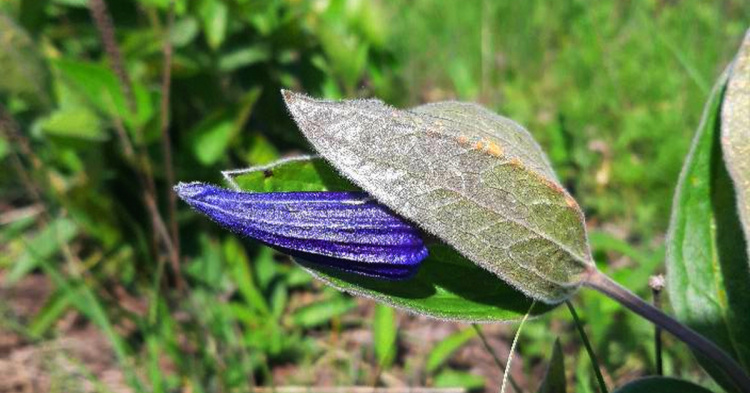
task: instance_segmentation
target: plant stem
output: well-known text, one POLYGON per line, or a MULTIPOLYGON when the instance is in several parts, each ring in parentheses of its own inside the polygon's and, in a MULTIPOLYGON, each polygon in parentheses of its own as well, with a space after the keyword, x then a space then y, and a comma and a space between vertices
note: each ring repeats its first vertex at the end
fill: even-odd
MULTIPOLYGON (((661 308, 661 298, 660 294, 664 287, 665 280, 663 275, 652 276, 649 280, 649 286, 652 290, 653 302, 654 307, 660 310, 661 308)), ((661 328, 659 325, 655 325, 655 333, 654 337, 655 343, 656 374, 662 377, 663 373, 662 351, 661 328)))
POLYGON ((535 299, 530 306, 529 310, 527 312, 524 316, 519 325, 510 348, 508 357, 507 366, 504 373, 500 390, 500 393, 505 393, 506 384, 507 384, 510 373, 510 370, 514 354, 515 349, 517 345, 522 329, 524 325, 532 311, 536 303, 535 299))
POLYGON ((599 385, 600 391, 603 393, 608 393, 608 389, 601 372, 601 368, 596 355, 585 331, 582 323, 576 312, 574 307, 570 301, 566 300, 566 304, 573 318, 578 331, 580 335, 591 362, 593 369, 599 385))
POLYGON ((177 204, 176 193, 172 191, 175 181, 172 153, 171 139, 169 134, 170 112, 171 68, 173 51, 171 37, 175 16, 175 1, 171 0, 168 7, 167 16, 167 25, 164 34, 162 82, 161 91, 161 142, 166 184, 166 191, 168 203, 168 216, 171 239, 173 247, 173 252, 170 256, 171 267, 175 276, 175 283, 178 290, 182 290, 184 285, 179 265, 180 246, 179 229, 176 217, 177 204))
MULTIPOLYGON (((473 322, 472 326, 476 332, 488 353, 491 355, 495 363, 501 372, 505 373, 506 367, 502 361, 494 350, 490 345, 486 337, 478 324, 474 323, 473 322)), ((511 385, 516 393, 521 393, 522 391, 512 375, 509 375, 509 381, 511 385)))
POLYGON ((718 366, 734 384, 738 391, 750 392, 750 378, 738 363, 712 342, 690 328, 682 324, 646 302, 626 289, 598 270, 592 268, 584 285, 592 288, 611 298, 632 311, 672 334, 677 338, 687 344, 697 353, 703 356, 718 366))

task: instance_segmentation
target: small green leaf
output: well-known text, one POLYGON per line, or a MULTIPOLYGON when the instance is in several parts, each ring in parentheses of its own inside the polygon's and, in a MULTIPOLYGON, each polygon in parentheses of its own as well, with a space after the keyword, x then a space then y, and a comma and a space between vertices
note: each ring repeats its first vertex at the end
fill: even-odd
POLYGON ((204 32, 209 46, 214 50, 219 48, 223 43, 225 39, 228 25, 228 18, 229 10, 227 5, 222 0, 202 0, 200 8, 200 14, 202 18, 204 32))
POLYGON ((657 377, 653 376, 638 379, 630 382, 614 391, 613 393, 711 393, 711 391, 701 386, 688 381, 678 379, 669 377, 657 377))
POLYGON ((209 166, 214 164, 224 157, 231 142, 241 131, 248 119, 257 100, 260 96, 261 88, 254 88, 245 93, 241 99, 239 105, 231 110, 219 110, 202 121, 190 131, 192 142, 192 150, 198 160, 204 165, 209 166))
POLYGON ((356 306, 356 302, 352 298, 341 296, 336 296, 329 299, 320 301, 296 310, 292 316, 292 321, 293 325, 305 328, 315 327, 329 323, 332 318, 342 315, 352 309, 356 306))
MULTIPOLYGON (((684 164, 675 196, 667 241, 667 288, 674 313, 679 320, 713 341, 739 362, 746 370, 750 371, 750 309, 750 291, 746 291, 750 276, 746 246, 738 213, 732 183, 722 158, 720 139, 721 120, 719 115, 727 74, 725 73, 716 84, 706 106, 689 154, 684 164)), ((727 390, 738 391, 721 368, 699 356, 699 363, 727 390)))
MULTIPOLYGON (((48 106, 50 101, 48 89, 49 74, 46 66, 36 48, 34 42, 24 29, 11 18, 4 13, 0 12, 0 76, 0 93, 7 93, 21 97, 41 106, 48 106)), ((23 9, 29 8, 24 6, 23 9)))
POLYGON ((234 50, 231 52, 223 54, 219 57, 218 64, 219 70, 223 72, 231 72, 243 67, 266 61, 270 58, 270 52, 268 48, 256 45, 246 47, 234 50))
POLYGON ((53 221, 32 237, 28 242, 24 252, 14 263, 5 278, 5 284, 11 285, 21 279, 27 274, 55 255, 60 249, 61 245, 69 242, 76 236, 78 229, 76 225, 70 219, 60 218, 53 221))
POLYGON ((436 376, 434 380, 434 386, 440 388, 461 387, 470 390, 475 390, 483 388, 485 385, 485 381, 484 377, 467 372, 452 370, 445 370, 436 376))
POLYGON ((201 164, 208 166, 213 165, 224 156, 233 135, 234 125, 234 114, 228 111, 221 111, 213 114, 203 120, 190 132, 194 137, 192 143, 192 149, 195 156, 201 164))
POLYGON ((579 287, 587 272, 594 268, 586 236, 583 213, 576 202, 559 183, 545 155, 527 131, 515 122, 492 113, 477 105, 452 102, 430 104, 407 110, 394 109, 377 100, 323 101, 284 90, 286 103, 299 127, 322 157, 377 200, 450 245, 467 258, 528 295, 549 304, 557 303, 567 298, 579 287))
POLYGON ((339 191, 356 190, 357 188, 343 178, 329 165, 321 159, 306 156, 302 156, 273 163, 269 165, 245 169, 224 171, 223 175, 229 184, 236 189, 258 192, 301 191, 339 191))
POLYGON ((433 373, 445 363, 448 361, 452 354, 474 337, 476 336, 476 330, 472 328, 467 328, 453 334, 444 339, 434 346, 434 347, 428 356, 425 367, 427 372, 433 373))
POLYGON ((58 110, 41 120, 40 127, 47 135, 66 138, 72 138, 93 141, 103 141, 108 139, 108 135, 102 126, 101 122, 96 114, 84 106, 75 106, 71 107, 64 107, 58 110))
MULTIPOLYGON (((439 243, 430 246, 430 256, 424 260, 417 275, 411 279, 402 281, 387 281, 343 272, 296 260, 314 276, 338 289, 361 296, 371 298, 408 311, 441 319, 467 321, 499 321, 520 320, 529 309, 532 300, 496 278, 496 276, 472 263, 445 244, 439 243)), ((268 166, 222 172, 231 186, 241 190, 257 192, 286 191, 340 191, 357 189, 338 174, 324 160, 305 157, 283 160, 268 166)), ((553 307, 537 305, 534 309, 535 316, 548 311, 553 307)))
POLYGON ((48 332, 70 307, 72 303, 70 297, 64 291, 58 290, 48 297, 45 303, 33 319, 29 325, 28 332, 30 336, 38 339, 48 332))
POLYGON ((736 191, 737 206, 745 235, 748 256, 750 256, 750 29, 749 29, 732 65, 722 106, 721 121, 721 138, 724 158, 736 191))
POLYGON ((395 314, 393 308, 382 304, 377 304, 375 308, 373 323, 373 340, 376 358, 379 364, 382 368, 386 368, 390 366, 394 359, 397 353, 397 323, 395 314))
POLYGON ((144 87, 137 83, 132 83, 135 106, 135 114, 130 109, 125 94, 117 77, 110 69, 102 65, 63 59, 58 59, 53 64, 60 73, 64 80, 77 89, 74 90, 84 96, 95 108, 111 117, 119 117, 131 128, 142 127, 154 114, 154 106, 150 95, 144 87))
POLYGON ((263 165, 271 163, 279 158, 279 154, 276 148, 269 140, 259 133, 253 133, 249 139, 249 146, 244 154, 246 161, 254 165, 263 165))
POLYGON ((564 361, 562 349, 558 337, 554 344, 552 355, 543 380, 537 392, 540 393, 566 393, 566 379, 564 361))
POLYGON ((266 316, 270 314, 269 308, 264 298, 260 289, 256 286, 247 256, 239 241, 234 238, 229 238, 224 244, 224 255, 230 269, 231 276, 244 300, 253 307, 254 311, 266 316))
POLYGON ((10 151, 10 146, 4 136, 0 135, 0 160, 4 159, 9 153, 10 151))

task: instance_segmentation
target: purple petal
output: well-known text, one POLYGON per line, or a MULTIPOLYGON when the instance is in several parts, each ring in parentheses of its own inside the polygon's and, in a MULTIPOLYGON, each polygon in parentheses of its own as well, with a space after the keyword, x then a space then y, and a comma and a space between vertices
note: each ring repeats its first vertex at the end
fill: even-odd
POLYGON ((373 200, 365 192, 289 192, 253 193, 234 191, 200 183, 180 183, 175 189, 179 196, 196 210, 204 214, 221 225, 239 234, 256 239, 283 252, 302 258, 310 262, 369 276, 396 279, 408 278, 416 272, 420 263, 427 255, 427 250, 416 228, 373 200))

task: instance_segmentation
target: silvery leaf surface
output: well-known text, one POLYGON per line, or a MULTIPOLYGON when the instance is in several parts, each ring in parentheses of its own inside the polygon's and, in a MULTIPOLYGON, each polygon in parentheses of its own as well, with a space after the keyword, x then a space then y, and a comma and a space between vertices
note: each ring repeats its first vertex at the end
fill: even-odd
POLYGON ((594 268, 587 241, 583 214, 575 200, 561 186, 544 154, 528 132, 515 122, 492 113, 477 105, 454 102, 430 104, 407 110, 398 110, 377 100, 324 101, 284 90, 285 101, 299 127, 321 156, 330 162, 347 177, 382 203, 453 247, 467 258, 533 298, 549 303, 557 303, 569 297, 581 283, 587 271, 594 268))
POLYGON ((739 213, 748 247, 748 255, 750 255, 750 30, 748 30, 732 66, 722 106, 721 121, 721 136, 723 156, 734 185, 739 213))

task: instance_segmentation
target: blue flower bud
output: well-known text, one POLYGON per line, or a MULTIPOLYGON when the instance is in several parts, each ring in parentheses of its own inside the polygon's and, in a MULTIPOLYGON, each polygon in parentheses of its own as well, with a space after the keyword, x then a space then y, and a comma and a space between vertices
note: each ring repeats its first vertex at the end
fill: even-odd
POLYGON ((193 208, 231 231, 260 241, 280 251, 310 262, 368 276, 390 279, 405 279, 413 276, 428 253, 417 228, 372 199, 365 192, 289 192, 251 193, 224 189, 210 184, 196 183, 181 183, 174 188, 179 196, 193 208))

